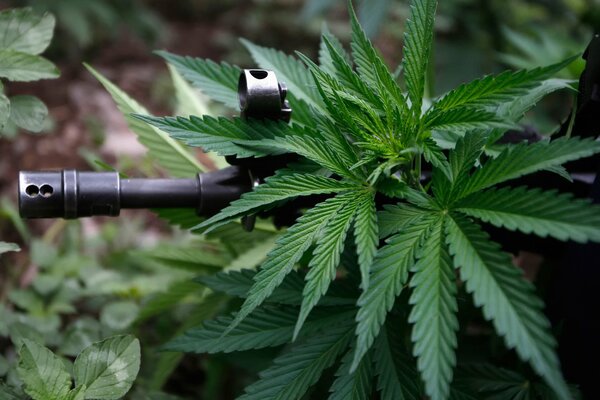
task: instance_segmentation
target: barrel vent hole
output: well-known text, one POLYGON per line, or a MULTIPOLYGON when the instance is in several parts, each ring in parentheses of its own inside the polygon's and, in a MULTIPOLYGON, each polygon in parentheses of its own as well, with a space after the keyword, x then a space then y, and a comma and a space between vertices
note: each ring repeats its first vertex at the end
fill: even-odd
POLYGON ((50 197, 53 193, 53 187, 47 184, 45 184, 40 187, 39 191, 42 196, 46 198, 50 197))
POLYGON ((25 191, 28 196, 34 198, 32 197, 36 197, 39 194, 40 190, 38 186, 36 185, 30 185, 26 187, 25 191))
POLYGON ((259 79, 264 79, 268 76, 268 72, 264 70, 251 70, 250 73, 254 78, 259 79))

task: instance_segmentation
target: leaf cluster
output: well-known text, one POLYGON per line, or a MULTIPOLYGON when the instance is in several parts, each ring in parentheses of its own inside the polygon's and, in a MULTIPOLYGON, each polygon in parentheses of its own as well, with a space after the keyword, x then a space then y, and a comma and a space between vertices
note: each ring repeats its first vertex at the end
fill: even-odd
MULTIPOLYGON (((0 77, 9 81, 26 82, 59 77, 59 72, 55 65, 40 55, 48 46, 52 38, 56 19, 49 13, 39 15, 29 8, 21 9, 8 9, 0 12, 0 77)), ((27 95, 20 95, 9 97, 5 94, 5 87, 0 82, 0 129, 5 130, 6 123, 33 132, 38 132, 42 130, 44 121, 48 113, 47 107, 36 97, 27 95)))
MULTIPOLYGON (((258 157, 295 152, 304 161, 318 166, 318 172, 288 166, 214 216, 192 228, 210 232, 244 216, 253 215, 302 196, 323 195, 328 198, 307 210, 276 242, 250 283, 245 274, 220 275, 209 282, 217 289, 244 298, 240 311, 191 331, 169 344, 168 349, 200 352, 237 351, 282 345, 291 339, 295 343, 265 370, 242 398, 300 398, 319 380, 321 373, 341 359, 331 391, 332 398, 367 398, 376 389, 386 398, 419 398, 424 394, 436 400, 455 396, 454 375, 459 326, 457 294, 465 289, 504 342, 540 376, 557 398, 570 399, 570 392, 562 376, 548 320, 533 286, 482 228, 481 223, 565 241, 600 241, 600 209, 588 201, 550 191, 499 185, 542 170, 560 171, 564 163, 600 153, 600 142, 590 139, 566 138, 499 146, 495 142, 547 93, 566 86, 550 77, 573 61, 574 57, 548 67, 504 72, 466 83, 436 99, 426 98, 427 72, 431 57, 436 0, 413 0, 405 37, 401 77, 392 74, 360 26, 350 6, 352 36, 350 53, 327 30, 323 33, 318 64, 299 52, 297 58, 243 41, 259 66, 274 70, 292 91, 293 123, 194 116, 186 117, 135 117, 184 142, 223 155, 258 157), (327 328, 316 329, 341 309, 328 308, 331 293, 344 281, 361 288, 343 320, 327 328), (398 322, 392 315, 399 307, 410 327, 411 350, 392 334, 398 322), (423 179, 424 166, 430 166, 430 179, 423 179), (294 287, 295 296, 280 294, 294 287), (423 385, 411 383, 419 375, 423 385)), ((237 66, 161 53, 185 77, 215 100, 235 108, 237 66)))

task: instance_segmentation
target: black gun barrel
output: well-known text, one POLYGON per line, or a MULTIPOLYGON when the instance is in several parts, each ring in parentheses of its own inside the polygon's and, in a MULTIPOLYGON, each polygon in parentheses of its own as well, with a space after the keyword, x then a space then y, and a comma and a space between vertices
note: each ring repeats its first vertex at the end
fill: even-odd
POLYGON ((118 216, 121 209, 152 208, 194 208, 199 216, 211 216, 252 188, 253 180, 247 168, 233 166, 222 170, 200 174, 192 179, 131 179, 121 178, 117 172, 83 172, 71 170, 45 172, 21 171, 19 178, 19 208, 21 216, 25 218, 63 218, 70 219, 93 216, 118 216))

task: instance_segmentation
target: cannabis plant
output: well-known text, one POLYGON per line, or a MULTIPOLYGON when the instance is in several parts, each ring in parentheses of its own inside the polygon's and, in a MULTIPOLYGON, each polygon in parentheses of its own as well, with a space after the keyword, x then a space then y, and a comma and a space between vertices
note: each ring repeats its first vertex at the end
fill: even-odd
MULTIPOLYGON (((233 118, 137 116, 142 120, 189 144, 224 156, 255 157, 293 153, 299 158, 213 217, 198 224, 194 229, 209 231, 243 217, 272 210, 300 196, 313 196, 315 203, 282 234, 258 271, 220 273, 202 281, 212 288, 245 299, 238 312, 209 322, 172 341, 166 349, 199 352, 232 352, 289 344, 255 383, 247 387, 242 399, 301 399, 316 383, 332 377, 325 371, 337 364, 330 398, 369 398, 375 389, 386 399, 419 398, 479 398, 488 391, 566 399, 572 396, 562 375, 549 322, 532 285, 482 227, 482 223, 564 241, 600 241, 600 207, 565 194, 504 183, 541 170, 567 175, 561 164, 600 152, 599 141, 566 137, 534 143, 499 144, 497 140, 546 94, 568 86, 568 82, 549 78, 576 58, 533 70, 509 71, 475 80, 430 101, 425 95, 434 33, 435 0, 413 0, 405 35, 401 77, 392 74, 370 42, 350 8, 352 28, 351 57, 331 33, 323 33, 318 65, 302 53, 296 58, 243 41, 261 68, 272 69, 289 88, 294 115, 292 123, 233 118), (522 382, 498 384, 509 372, 488 367, 478 368, 479 387, 454 378, 459 327, 457 294, 466 291, 498 335, 546 384, 530 385, 522 382)), ((163 53, 159 53, 209 96, 233 108, 237 106, 236 89, 239 67, 163 53)))

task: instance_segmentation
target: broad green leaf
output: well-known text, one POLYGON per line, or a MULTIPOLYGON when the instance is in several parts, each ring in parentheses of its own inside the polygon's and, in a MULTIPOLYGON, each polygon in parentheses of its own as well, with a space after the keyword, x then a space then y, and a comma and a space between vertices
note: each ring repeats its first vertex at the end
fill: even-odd
POLYGON ((370 351, 364 356, 354 372, 350 372, 354 352, 351 348, 342 358, 341 364, 336 373, 336 378, 331 387, 330 392, 329 400, 367 400, 371 398, 372 392, 373 363, 370 351))
POLYGON ((414 115, 420 116, 425 87, 427 71, 430 60, 434 34, 434 21, 437 4, 437 0, 412 0, 410 5, 411 11, 411 15, 406 24, 406 31, 404 37, 404 53, 403 64, 405 80, 412 106, 412 111, 414 115))
POLYGON ((375 342, 373 356, 377 378, 377 388, 381 393, 382 399, 413 400, 418 400, 423 397, 419 385, 419 376, 414 360, 406 350, 403 344, 396 326, 392 327, 386 322, 386 326, 382 329, 375 342))
POLYGON ((300 399, 313 384, 317 382, 324 370, 331 366, 347 347, 352 337, 351 327, 346 324, 338 324, 338 325, 325 330, 320 334, 309 339, 304 343, 293 347, 287 352, 275 359, 272 366, 259 374, 259 380, 246 388, 246 393, 239 398, 239 400, 289 400, 300 399))
POLYGON ((253 212, 260 211, 284 201, 300 196, 304 196, 342 192, 359 188, 354 184, 320 176, 304 174, 293 174, 268 178, 264 184, 258 186, 251 192, 243 194, 241 198, 233 202, 218 214, 201 223, 197 228, 205 228, 215 224, 253 212))
POLYGON ((235 155, 241 158, 253 156, 259 157, 274 153, 273 151, 260 146, 260 141, 277 136, 291 134, 291 128, 283 122, 272 121, 246 120, 239 118, 230 119, 222 117, 216 118, 206 115, 201 118, 192 115, 188 118, 180 117, 155 117, 144 115, 135 115, 135 118, 163 131, 169 134, 163 134, 182 141, 189 146, 202 148, 207 151, 213 151, 222 156, 235 155), (250 148, 241 144, 254 144, 255 148, 250 148), (249 141, 256 141, 255 144, 249 141))
POLYGON ((50 79, 57 78, 60 74, 55 65, 46 59, 40 56, 25 53, 10 49, 0 49, 0 76, 11 81, 18 81, 25 82, 34 81, 42 79, 50 79))
POLYGON ((367 290, 369 283, 369 275, 371 268, 379 243, 379 228, 377 222, 377 214, 374 193, 364 197, 366 198, 363 201, 357 208, 354 230, 356 250, 358 255, 358 261, 361 274, 361 287, 363 291, 367 290))
POLYGON ((235 110, 239 110, 239 102, 237 92, 239 76, 241 71, 237 66, 233 66, 224 62, 218 64, 213 61, 175 55, 165 51, 158 51, 155 53, 164 58, 167 62, 175 67, 180 74, 213 100, 220 102, 235 110))
POLYGON ((103 326, 115 332, 123 331, 129 327, 137 318, 139 311, 139 307, 134 301, 122 300, 109 303, 103 307, 100 313, 100 320, 103 326))
POLYGON ((372 266, 369 286, 367 290, 362 293, 357 303, 359 310, 356 317, 357 324, 356 328, 357 342, 353 365, 353 369, 357 367, 362 357, 371 346, 378 335, 387 315, 401 291, 408 278, 408 273, 414 262, 416 252, 431 228, 432 218, 423 212, 420 218, 416 218, 414 222, 406 226, 403 231, 387 240, 385 245, 378 252, 372 266))
POLYGON ((16 252, 20 251, 20 247, 17 245, 13 243, 1 242, 0 240, 0 254, 2 254, 8 252, 16 252))
POLYGON ((277 237, 276 235, 272 235, 264 240, 254 243, 249 250, 239 253, 228 263, 222 268, 226 271, 239 270, 250 268, 253 268, 261 264, 266 259, 267 255, 273 248, 277 237))
POLYGON ((147 148, 150 155, 157 160, 159 164, 176 177, 193 177, 197 173, 203 171, 203 169, 199 162, 194 158, 186 148, 167 134, 156 128, 148 126, 147 124, 132 116, 131 114, 148 114, 147 110, 124 92, 89 65, 84 64, 88 70, 104 87, 110 94, 128 123, 129 128, 138 136, 138 140, 147 148))
POLYGON ((297 324, 293 334, 295 340, 305 320, 313 308, 327 291, 331 283, 335 277, 337 267, 340 262, 340 255, 343 250, 347 234, 352 224, 357 209, 365 197, 365 194, 360 192, 351 192, 346 195, 339 195, 345 197, 344 202, 344 206, 331 217, 318 240, 311 260, 309 264, 309 270, 305 278, 306 282, 303 292, 303 299, 297 324))
POLYGON ((475 305, 482 308, 484 317, 492 322, 497 333, 504 338, 507 348, 514 348, 521 359, 529 362, 532 367, 558 395, 562 399, 570 399, 568 388, 560 372, 559 360, 554 350, 556 343, 551 334, 549 322, 543 314, 543 303, 536 295, 533 285, 524 279, 521 271, 512 265, 511 257, 500 250, 500 246, 490 240, 488 235, 477 225, 458 215, 452 215, 447 220, 447 241, 454 259, 454 266, 460 270, 460 277, 465 282, 467 291, 472 294, 475 305))
POLYGON ((527 234, 532 233, 542 237, 550 236, 563 241, 572 240, 583 243, 589 240, 596 242, 600 241, 600 207, 592 204, 588 199, 574 199, 572 195, 567 193, 560 194, 555 191, 543 191, 539 189, 528 189, 524 187, 512 188, 490 189, 474 193, 460 201, 456 206, 457 210, 497 226, 512 230, 518 230, 527 234))
POLYGON ((255 283, 250 290, 246 299, 235 319, 227 330, 231 330, 269 297, 291 271, 295 265, 335 214, 344 206, 348 196, 338 195, 319 204, 309 210, 283 235, 278 240, 276 246, 269 254, 265 262, 254 278, 255 283))
POLYGON ((48 110, 45 104, 35 96, 22 95, 10 97, 11 106, 10 115, 10 119, 19 127, 32 132, 39 132, 43 129, 44 122, 48 114, 48 110))
POLYGON ((513 101, 515 98, 526 94, 528 90, 534 88, 545 80, 571 63, 579 56, 575 56, 563 61, 546 67, 530 70, 508 71, 503 72, 497 75, 489 75, 485 77, 460 86, 444 95, 435 103, 431 112, 436 112, 443 111, 462 106, 492 107, 496 106, 500 103, 513 101))
POLYGON ((524 143, 508 147, 497 157, 488 161, 471 176, 459 192, 460 196, 464 196, 515 178, 538 171, 563 164, 567 162, 590 156, 600 152, 600 142, 592 139, 566 138, 565 137, 549 142, 539 142, 531 144, 524 143))
POLYGON ((48 349, 37 343, 28 339, 23 339, 21 347, 19 351, 19 360, 17 368, 17 372, 24 385, 24 391, 35 400, 62 399, 67 397, 71 388, 72 383, 70 374, 66 371, 65 366, 61 359, 54 354, 48 349))
POLYGON ((413 354, 417 359, 417 365, 425 385, 426 393, 434 400, 440 400, 448 398, 453 374, 453 369, 456 364, 455 350, 457 345, 456 333, 458 329, 455 275, 452 266, 452 261, 444 239, 446 234, 444 227, 445 218, 436 220, 429 235, 420 251, 419 259, 410 270, 414 273, 409 284, 413 288, 409 303, 413 305, 408 321, 414 324, 412 330, 413 354))
POLYGON ((278 81, 285 83, 290 93, 292 93, 299 99, 305 101, 317 109, 322 110, 322 100, 317 91, 315 85, 313 78, 309 72, 300 61, 291 56, 285 54, 280 51, 256 45, 245 39, 241 39, 242 43, 251 54, 255 62, 262 68, 272 70, 276 73, 278 81))
MULTIPOLYGON (((298 308, 290 306, 278 306, 266 305, 259 308, 238 325, 225 336, 223 334, 234 318, 233 316, 219 317, 215 320, 204 322, 201 327, 188 330, 182 335, 172 340, 163 346, 163 350, 202 353, 209 353, 243 351, 283 345, 291 340, 295 325, 297 320, 298 308)), ((306 321, 300 334, 301 337, 307 337, 321 330, 325 330, 352 319, 355 312, 346 308, 344 312, 332 313, 327 309, 315 311, 306 321)))
POLYGON ((30 8, 23 8, 19 9, 8 9, 0 12, 0 48, 5 49, 11 49, 33 55, 41 54, 48 46, 52 38, 55 24, 55 19, 53 15, 49 13, 45 13, 41 15, 37 14, 30 8))
POLYGON ((130 254, 135 257, 140 258, 145 262, 149 260, 157 262, 166 267, 201 274, 213 273, 221 270, 224 264, 229 261, 228 257, 221 253, 217 247, 195 242, 179 246, 174 244, 160 245, 147 250, 131 251, 130 254))
POLYGON ((138 340, 132 336, 115 336, 96 343, 83 350, 75 360, 73 373, 75 378, 76 386, 86 385, 87 389, 85 393, 85 399, 102 399, 109 400, 122 398, 129 391, 138 373, 140 366, 140 345, 138 340))
POLYGON ((0 94, 0 129, 3 129, 5 125, 9 118, 11 110, 11 106, 10 101, 4 94, 0 94))

